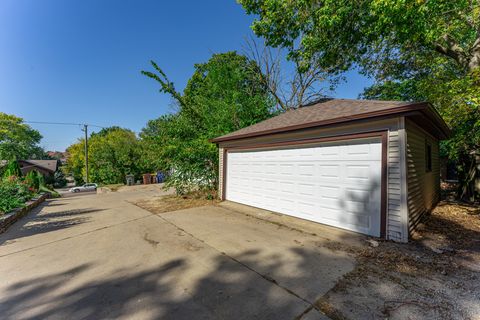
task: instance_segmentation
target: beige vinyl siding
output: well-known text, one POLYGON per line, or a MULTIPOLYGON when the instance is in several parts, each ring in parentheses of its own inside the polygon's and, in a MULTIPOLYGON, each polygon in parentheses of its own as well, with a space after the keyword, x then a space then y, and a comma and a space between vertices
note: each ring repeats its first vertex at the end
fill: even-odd
POLYGON ((252 138, 231 141, 227 141, 220 143, 219 154, 220 158, 219 173, 219 194, 222 194, 223 154, 223 148, 240 146, 244 147, 249 145, 278 142, 281 141, 293 141, 301 139, 350 134, 366 132, 372 132, 384 130, 388 130, 387 162, 388 166, 387 187, 387 223, 386 234, 388 239, 396 241, 407 241, 408 237, 405 231, 407 222, 406 209, 402 210, 402 203, 404 208, 406 208, 406 201, 401 198, 406 198, 406 194, 402 195, 401 180, 406 178, 405 166, 401 166, 401 149, 398 130, 399 124, 399 118, 379 120, 358 121, 354 124, 344 124, 330 127, 299 130, 287 133, 280 133, 252 138))
POLYGON ((413 231, 424 213, 431 211, 439 200, 440 192, 439 154, 439 141, 428 134, 422 129, 410 121, 406 121, 407 137, 407 175, 408 197, 407 199, 409 223, 409 232, 413 231), (432 171, 426 172, 426 147, 427 143, 431 145, 432 151, 432 171))
POLYGON ((402 171, 400 149, 401 151, 399 131, 397 130, 389 130, 388 145, 388 161, 387 159, 388 167, 388 189, 387 191, 388 195, 387 226, 388 239, 399 241, 404 241, 404 236, 403 234, 405 229, 402 223, 406 219, 402 219, 402 202, 401 191, 402 193, 401 182, 402 171))
POLYGON ((218 188, 218 196, 221 200, 222 199, 223 185, 223 174, 224 158, 223 156, 224 152, 224 148, 220 147, 219 150, 219 164, 218 183, 219 183, 218 188))

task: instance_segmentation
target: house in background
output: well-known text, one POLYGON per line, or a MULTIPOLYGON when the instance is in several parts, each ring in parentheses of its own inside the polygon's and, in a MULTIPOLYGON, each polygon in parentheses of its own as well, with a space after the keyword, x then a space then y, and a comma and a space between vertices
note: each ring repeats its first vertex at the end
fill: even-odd
POLYGON ((69 157, 69 153, 68 152, 52 151, 47 151, 47 156, 53 159, 55 159, 59 160, 62 165, 65 165, 69 157))
POLYGON ((423 214, 432 210, 440 198, 439 140, 448 138, 450 131, 444 121, 430 104, 393 101, 379 101, 336 99, 326 99, 320 102, 299 108, 212 140, 219 146, 219 190, 221 199, 252 206, 377 237, 406 242, 423 214))
POLYGON ((23 176, 25 176, 29 172, 35 170, 42 174, 46 178, 53 178, 58 166, 58 160, 17 160, 23 176))

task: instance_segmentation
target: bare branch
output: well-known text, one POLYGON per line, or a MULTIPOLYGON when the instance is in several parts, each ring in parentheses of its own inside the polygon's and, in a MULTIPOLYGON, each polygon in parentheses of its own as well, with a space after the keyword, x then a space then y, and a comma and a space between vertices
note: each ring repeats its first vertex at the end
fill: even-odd
POLYGON ((262 84, 264 84, 277 103, 277 107, 283 111, 296 108, 302 105, 307 104, 320 97, 326 97, 320 88, 319 84, 325 81, 327 72, 314 64, 304 64, 308 67, 306 69, 303 64, 301 69, 299 60, 293 60, 294 67, 294 71, 287 75, 282 68, 282 53, 279 49, 275 50, 265 45, 259 46, 255 39, 249 37, 245 44, 245 55, 256 63, 258 67, 259 78, 262 84))

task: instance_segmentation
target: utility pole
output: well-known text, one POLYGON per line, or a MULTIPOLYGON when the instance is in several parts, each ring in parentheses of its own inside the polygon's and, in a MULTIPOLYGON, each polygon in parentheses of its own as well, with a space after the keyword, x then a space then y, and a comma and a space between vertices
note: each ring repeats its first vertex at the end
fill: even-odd
POLYGON ((85 154, 85 158, 86 176, 86 183, 89 183, 89 177, 88 160, 88 125, 84 123, 84 127, 83 131, 85 132, 85 142, 84 146, 85 150, 84 149, 85 154))
MULTIPOLYGON (((43 124, 54 125, 58 125, 79 126, 83 126, 83 129, 81 129, 85 134, 85 142, 84 146, 85 160, 86 175, 85 179, 86 183, 89 183, 89 178, 88 157, 88 128, 89 124, 70 123, 64 122, 54 122, 34 121, 24 121, 24 123, 43 124)), ((104 127, 96 125, 90 124, 90 126, 96 127, 104 129, 104 127)))

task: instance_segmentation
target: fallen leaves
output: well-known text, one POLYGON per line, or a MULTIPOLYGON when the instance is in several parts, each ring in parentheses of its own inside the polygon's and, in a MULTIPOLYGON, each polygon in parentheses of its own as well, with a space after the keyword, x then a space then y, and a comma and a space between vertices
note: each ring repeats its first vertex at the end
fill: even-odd
POLYGON ((134 204, 144 209, 154 213, 161 213, 174 211, 196 207, 211 205, 216 205, 220 201, 215 199, 211 200, 203 198, 198 198, 194 196, 186 196, 166 195, 168 196, 152 197, 154 198, 144 199, 134 202, 134 204))

